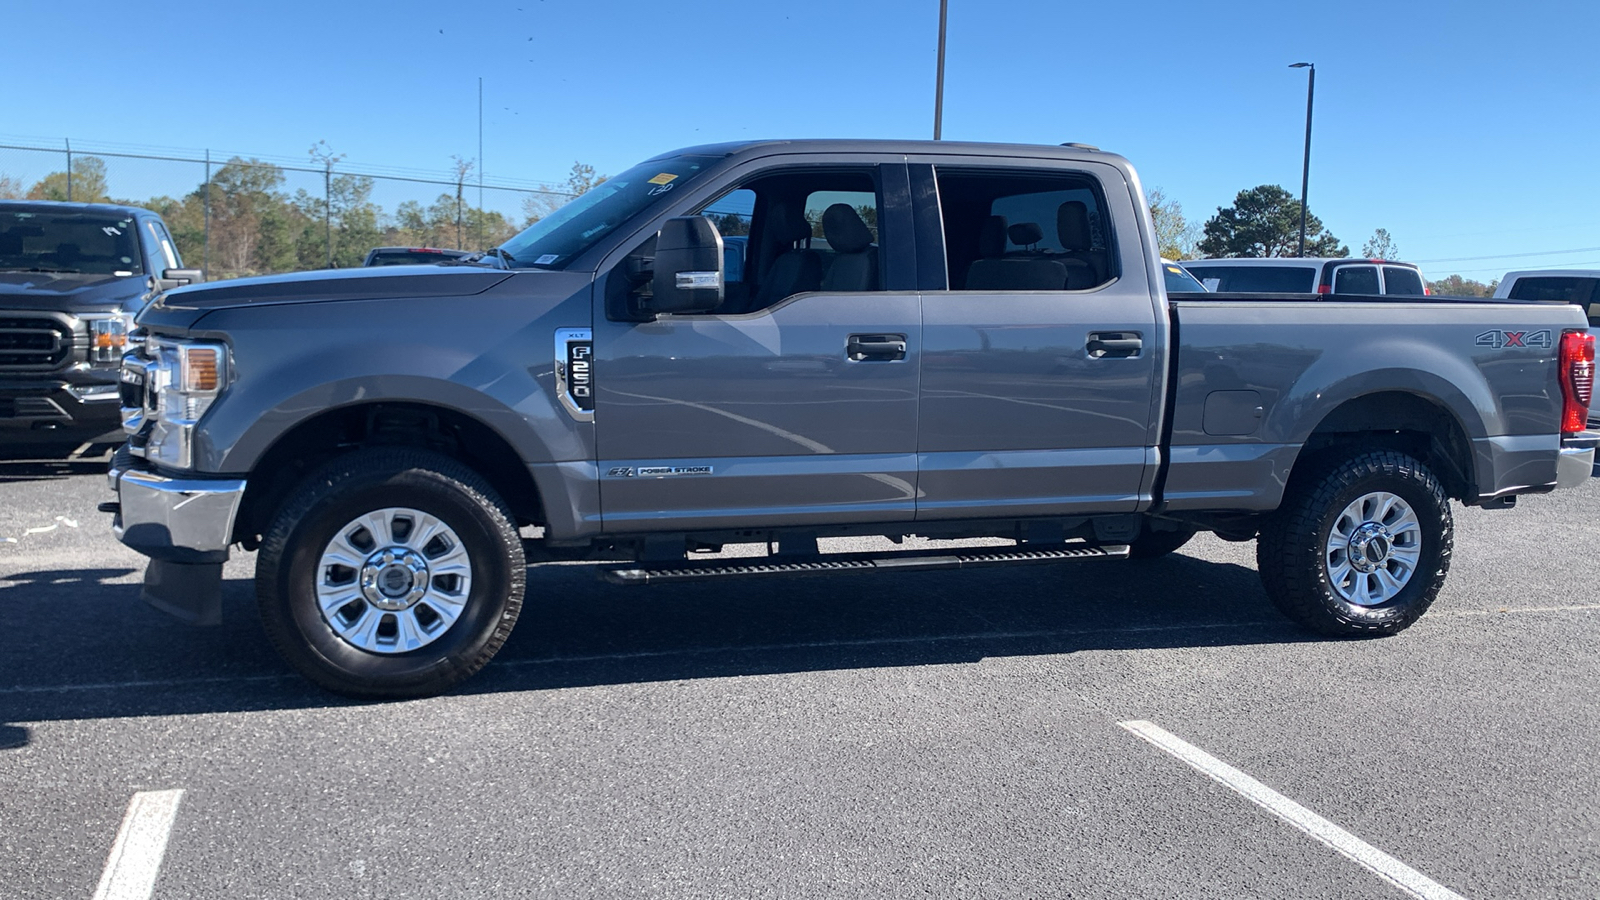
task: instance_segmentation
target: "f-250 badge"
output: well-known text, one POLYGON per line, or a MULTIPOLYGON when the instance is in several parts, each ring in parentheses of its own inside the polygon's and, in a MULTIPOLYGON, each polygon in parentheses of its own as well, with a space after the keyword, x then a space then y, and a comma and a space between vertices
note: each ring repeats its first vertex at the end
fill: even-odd
POLYGON ((1548 330, 1543 330, 1530 332, 1520 331, 1490 330, 1476 336, 1476 346, 1498 349, 1519 348, 1533 348, 1548 349, 1553 346, 1552 332, 1548 330))

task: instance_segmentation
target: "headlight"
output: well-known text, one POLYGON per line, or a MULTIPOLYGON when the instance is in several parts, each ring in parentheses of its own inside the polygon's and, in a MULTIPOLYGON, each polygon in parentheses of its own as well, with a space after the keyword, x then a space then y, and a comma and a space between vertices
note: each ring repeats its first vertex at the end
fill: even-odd
POLYGON ((121 313, 87 319, 88 361, 94 364, 115 364, 119 362, 128 345, 128 334, 132 326, 131 317, 121 313))
POLYGON ((229 379, 228 349, 224 344, 151 338, 146 349, 154 362, 149 371, 146 406, 154 415, 146 450, 146 459, 180 469, 192 469, 194 434, 196 426, 226 386, 229 379))

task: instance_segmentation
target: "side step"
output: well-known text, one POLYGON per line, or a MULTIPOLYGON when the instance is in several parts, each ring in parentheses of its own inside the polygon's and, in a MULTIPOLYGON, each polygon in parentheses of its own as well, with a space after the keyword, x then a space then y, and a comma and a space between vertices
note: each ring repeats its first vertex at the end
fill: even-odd
POLYGON ((763 557, 740 560, 673 563, 600 569, 601 576, 610 583, 631 585, 672 583, 722 578, 777 575, 798 576, 886 570, 897 571, 972 568, 990 566, 1051 563, 1075 560, 1127 558, 1130 550, 1127 545, 1068 545, 1044 549, 1007 547, 912 551, 877 554, 842 554, 781 561, 774 557, 763 557))

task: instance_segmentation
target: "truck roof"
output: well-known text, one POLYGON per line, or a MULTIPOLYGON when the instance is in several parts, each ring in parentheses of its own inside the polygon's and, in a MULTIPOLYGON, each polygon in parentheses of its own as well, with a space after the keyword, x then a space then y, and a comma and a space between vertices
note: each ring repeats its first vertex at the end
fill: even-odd
POLYGON ((772 139, 717 143, 686 147, 660 154, 651 159, 658 159, 686 155, 724 156, 769 155, 775 152, 830 154, 857 153, 890 153, 989 156, 1018 156, 1030 158, 1109 162, 1127 165, 1128 161, 1119 155, 1099 150, 1083 144, 1059 145, 918 140, 842 139, 772 139))
POLYGON ((1190 260, 1183 260, 1180 264, 1186 267, 1193 265, 1262 266, 1321 265, 1329 263, 1348 264, 1371 264, 1394 265, 1417 268, 1416 264, 1395 260, 1362 258, 1358 257, 1280 257, 1256 258, 1243 257, 1239 258, 1213 258, 1190 260))
POLYGON ((12 210, 21 209, 48 211, 94 212, 132 216, 140 214, 153 215, 152 211, 141 207, 119 204, 94 203, 42 200, 12 200, 0 199, 0 209, 12 210))

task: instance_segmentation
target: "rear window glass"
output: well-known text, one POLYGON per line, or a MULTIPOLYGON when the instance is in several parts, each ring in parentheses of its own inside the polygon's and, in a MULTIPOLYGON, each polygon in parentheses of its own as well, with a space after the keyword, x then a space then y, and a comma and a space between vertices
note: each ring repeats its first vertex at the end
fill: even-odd
POLYGON ((1375 295, 1380 293, 1377 266, 1340 266, 1335 271, 1333 292, 1337 294, 1368 294, 1375 295))
POLYGON ((1590 303, 1596 299, 1593 295, 1596 279, 1570 276, 1540 276, 1536 277, 1519 277, 1509 293, 1510 299, 1575 303, 1581 305, 1590 303))
POLYGON ((1205 287, 1184 269, 1180 266, 1163 262, 1162 266, 1166 291, 1170 293, 1179 292, 1205 292, 1205 287))
POLYGON ((1310 266, 1214 266, 1191 266, 1189 270, 1208 290, 1222 292, 1314 293, 1317 269, 1310 266))
POLYGON ((1421 295, 1425 293, 1421 277, 1417 271, 1409 268, 1394 266, 1385 266, 1383 270, 1385 289, 1385 293, 1391 295, 1421 295))

